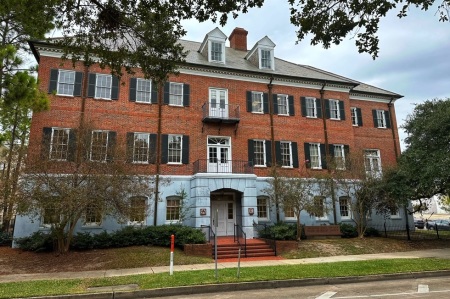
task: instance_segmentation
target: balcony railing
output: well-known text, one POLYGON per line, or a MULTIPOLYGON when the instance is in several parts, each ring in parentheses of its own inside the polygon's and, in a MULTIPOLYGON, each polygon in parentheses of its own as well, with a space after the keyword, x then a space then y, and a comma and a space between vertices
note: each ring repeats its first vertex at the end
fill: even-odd
POLYGON ((193 168, 194 174, 199 173, 223 173, 244 174, 253 174, 253 167, 252 162, 247 161, 233 160, 208 159, 207 159, 199 159, 193 163, 193 168))
POLYGON ((203 114, 202 121, 212 123, 227 123, 234 124, 240 122, 240 110, 239 105, 228 104, 214 103, 210 103, 208 102, 203 104, 202 109, 203 114))

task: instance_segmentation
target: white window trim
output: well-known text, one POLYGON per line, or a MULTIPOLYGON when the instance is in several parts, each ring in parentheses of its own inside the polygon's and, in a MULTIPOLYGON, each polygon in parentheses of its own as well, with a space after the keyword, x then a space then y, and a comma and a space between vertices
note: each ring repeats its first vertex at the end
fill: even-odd
POLYGON ((398 207, 395 214, 391 214, 390 212, 390 219, 401 219, 400 210, 398 207))
POLYGON ((382 167, 380 150, 378 149, 365 149, 364 152, 364 159, 367 159, 365 158, 370 157, 370 169, 365 169, 367 175, 369 175, 373 177, 381 177, 382 171, 382 167), (377 174, 373 169, 373 158, 375 158, 375 156, 370 155, 369 157, 367 154, 370 151, 376 151, 377 153, 376 159, 377 157, 378 161, 378 165, 379 171, 377 174))
POLYGON ((181 216, 181 203, 182 199, 180 196, 174 195, 170 195, 172 196, 167 196, 165 201, 166 205, 165 210, 165 224, 177 224, 181 222, 181 219, 177 219, 171 220, 167 219, 167 207, 168 209, 167 201, 170 200, 178 200, 179 202, 179 206, 178 206, 180 210, 179 211, 179 216, 181 216))
POLYGON ((102 226, 104 219, 103 211, 101 212, 100 221, 98 222, 87 222, 86 219, 86 212, 85 210, 83 217, 83 222, 82 227, 93 227, 98 228, 102 227, 102 226))
POLYGON ((75 96, 73 94, 75 88, 76 72, 72 70, 65 70, 59 69, 58 72, 57 90, 57 91, 56 95, 63 96, 71 97, 75 96), (60 93, 59 87, 60 81, 60 77, 61 73, 74 73, 73 79, 74 77, 74 79, 72 83, 66 83, 64 84, 69 84, 73 85, 73 90, 72 94, 70 94, 60 93))
POLYGON ((351 198, 347 196, 341 196, 343 197, 339 197, 338 201, 339 205, 339 212, 341 220, 351 220, 353 215, 352 216, 351 202, 351 198), (344 199, 344 197, 347 201, 348 216, 342 216, 340 209, 341 205, 341 199, 344 199))
POLYGON ((351 107, 350 110, 351 108, 351 112, 352 124, 354 126, 359 126, 358 118, 357 107, 351 107))
POLYGON ((182 164, 183 158, 183 135, 177 134, 169 134, 168 136, 167 153, 167 160, 169 160, 169 146, 171 139, 171 137, 180 137, 180 162, 171 162, 167 161, 168 163, 166 164, 178 165, 182 164))
POLYGON ((340 100, 331 99, 330 98, 329 103, 330 119, 333 120, 341 120, 340 112, 339 101, 340 100), (336 117, 332 117, 332 107, 335 105, 337 107, 336 112, 336 117))
POLYGON ((289 116, 289 99, 288 95, 284 94, 278 94, 277 97, 278 113, 278 115, 289 116), (280 113, 279 108, 279 103, 278 99, 279 97, 283 97, 285 98, 286 108, 286 113, 280 113))
POLYGON ((324 214, 321 216, 315 216, 316 221, 328 221, 329 219, 326 207, 326 200, 327 200, 325 196, 317 195, 313 197, 321 197, 322 199, 322 203, 324 211, 324 214))
POLYGON ((251 102, 252 106, 252 111, 250 112, 257 114, 264 114, 264 97, 263 92, 258 92, 252 91, 252 100, 251 98, 252 104, 251 102), (261 96, 261 111, 254 111, 253 108, 253 95, 255 95, 256 94, 260 94, 261 96))
POLYGON ((311 169, 322 169, 322 161, 321 157, 322 155, 320 145, 320 143, 309 143, 310 149, 310 158, 311 160, 311 146, 313 145, 317 145, 318 153, 318 158, 319 166, 317 167, 313 167, 311 161, 310 161, 311 165, 311 169))
POLYGON ((96 162, 106 162, 108 158, 109 142, 109 132, 111 131, 105 130, 93 130, 91 133, 91 141, 89 155, 89 161, 96 162), (93 141, 92 137, 94 133, 95 133, 98 132, 106 133, 106 151, 104 159, 100 160, 93 160, 92 157, 92 151, 93 141))
POLYGON ((141 103, 150 104, 152 101, 152 81, 147 79, 139 78, 137 78, 136 83, 136 101, 137 103, 141 103), (149 82, 150 84, 150 91, 148 92, 149 94, 149 101, 140 101, 138 98, 138 92, 145 92, 137 89, 139 82, 149 82))
MULTIPOLYGON (((257 198, 257 202, 259 198, 260 199, 264 199, 266 203, 266 205, 265 205, 267 217, 260 217, 259 213, 258 216, 258 220, 261 221, 270 221, 270 219, 269 198, 265 196, 258 196, 257 198)), ((257 203, 257 212, 258 210, 258 202, 257 203)))
POLYGON ((133 159, 132 163, 137 164, 149 164, 150 154, 150 135, 149 133, 139 132, 134 132, 133 139, 133 159), (136 141, 135 139, 137 134, 143 135, 147 135, 148 151, 147 156, 147 160, 145 161, 135 161, 135 149, 136 151, 135 142, 136 141))
MULTIPOLYGON (((134 221, 128 220, 128 225, 135 226, 142 226, 146 225, 146 211, 144 211, 144 220, 142 221, 134 221)), ((144 198, 145 198, 144 204, 146 209, 147 209, 148 199, 147 197, 143 196, 141 197, 144 198)), ((131 197, 130 200, 132 199, 131 197)), ((139 197, 138 195, 137 197, 139 197)))
POLYGON ((261 47, 262 48, 258 48, 259 65, 259 69, 267 69, 274 70, 274 50, 269 48, 265 48, 261 47), (263 67, 262 64, 262 51, 268 51, 270 54, 270 67, 263 67))
POLYGON ((340 148, 341 158, 342 156, 343 165, 342 167, 338 167, 337 163, 336 165, 336 169, 340 170, 344 170, 347 168, 345 167, 346 163, 345 148, 343 144, 334 144, 334 157, 332 158, 336 158, 336 147, 338 147, 340 148))
POLYGON ((293 157, 292 146, 292 142, 290 141, 280 141, 280 152, 281 150, 281 144, 285 143, 289 144, 289 155, 290 165, 288 166, 282 166, 282 168, 293 168, 293 157))
POLYGON ((96 74, 95 94, 94 98, 97 99, 111 100, 112 99, 111 95, 112 91, 112 75, 102 74, 96 74), (111 78, 110 83, 111 81, 111 85, 109 87, 109 96, 107 97, 99 97, 97 94, 98 81, 100 77, 109 77, 111 78))
POLYGON ((216 63, 220 63, 225 64, 225 42, 221 40, 211 39, 209 39, 208 42, 208 61, 211 62, 216 63), (217 43, 221 45, 222 49, 222 55, 221 60, 213 60, 212 57, 211 52, 212 54, 212 43, 217 43))
POLYGON ((297 220, 297 216, 295 214, 294 208, 292 208, 294 215, 294 217, 290 217, 286 216, 286 215, 284 207, 283 208, 284 220, 287 221, 295 221, 297 220))
POLYGON ((170 82, 169 85, 169 106, 183 107, 184 87, 184 85, 183 83, 175 82, 170 82), (172 94, 172 86, 181 86, 181 103, 179 105, 177 104, 170 103, 170 97, 172 94))
POLYGON ((313 97, 305 97, 306 113, 306 117, 309 118, 317 118, 317 99, 313 97), (309 114, 308 116, 308 101, 312 101, 314 108, 314 115, 310 116, 309 114))
POLYGON ((51 153, 52 155, 52 149, 54 145, 53 141, 54 133, 55 130, 62 130, 66 131, 67 135, 67 155, 68 157, 69 152, 70 134, 70 128, 66 128, 52 127, 52 132, 51 134, 49 155, 49 159, 53 161, 67 161, 67 158, 65 159, 60 159, 52 158, 51 153))
POLYGON ((263 165, 257 164, 254 165, 254 167, 267 167, 266 154, 265 140, 255 139, 252 141, 256 142, 254 141, 259 141, 263 143, 263 160, 264 164, 263 165))
POLYGON ((377 124, 377 128, 387 128, 386 123, 385 111, 383 110, 376 110, 376 114, 377 118, 376 117, 377 124), (382 123, 381 125, 380 123, 380 119, 382 123))

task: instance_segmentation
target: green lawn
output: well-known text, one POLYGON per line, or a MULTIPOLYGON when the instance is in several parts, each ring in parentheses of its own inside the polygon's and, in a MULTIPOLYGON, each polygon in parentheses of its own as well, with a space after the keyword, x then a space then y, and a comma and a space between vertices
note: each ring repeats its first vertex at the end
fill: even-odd
POLYGON ((54 295, 85 293, 88 287, 99 286, 108 286, 128 284, 137 284, 142 289, 149 289, 179 286, 200 285, 219 283, 248 282, 252 281, 294 279, 353 276, 361 276, 377 274, 384 274, 417 272, 439 270, 450 270, 450 262, 444 259, 428 258, 430 259, 403 259, 341 262, 303 265, 259 267, 242 268, 239 280, 236 276, 236 269, 219 269, 219 279, 215 279, 214 270, 175 272, 172 277, 167 273, 157 274, 126 276, 110 278, 39 281, 7 283, 0 284, 0 298, 9 298, 54 295))

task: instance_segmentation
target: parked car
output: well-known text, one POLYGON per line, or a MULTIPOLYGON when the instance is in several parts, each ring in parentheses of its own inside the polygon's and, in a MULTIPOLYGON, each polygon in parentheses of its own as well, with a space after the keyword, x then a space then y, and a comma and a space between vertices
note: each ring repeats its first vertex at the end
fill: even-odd
POLYGON ((436 220, 435 223, 435 228, 437 227, 438 230, 450 230, 450 221, 448 220, 436 220))
POLYGON ((429 220, 427 219, 425 223, 425 227, 428 229, 434 229, 435 227, 436 220, 429 220))
POLYGON ((423 220, 421 219, 414 219, 414 223, 415 227, 419 229, 423 229, 425 226, 425 224, 423 220))

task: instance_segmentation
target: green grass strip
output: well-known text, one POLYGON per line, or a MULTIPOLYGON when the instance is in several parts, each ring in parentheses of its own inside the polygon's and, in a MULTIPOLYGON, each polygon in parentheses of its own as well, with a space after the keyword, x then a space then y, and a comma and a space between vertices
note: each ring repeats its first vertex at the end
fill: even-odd
POLYGON ((182 286, 256 281, 313 278, 356 276, 416 272, 439 270, 450 270, 450 263, 448 259, 426 258, 419 259, 396 259, 363 261, 341 262, 314 264, 257 267, 241 268, 239 280, 236 276, 237 268, 219 269, 218 274, 218 279, 215 279, 215 270, 186 271, 174 272, 173 277, 166 273, 126 276, 107 278, 63 280, 17 282, 0 284, 0 298, 9 298, 54 295, 85 293, 88 287, 101 286, 110 286, 128 284, 138 284, 141 289, 149 289, 182 286))

